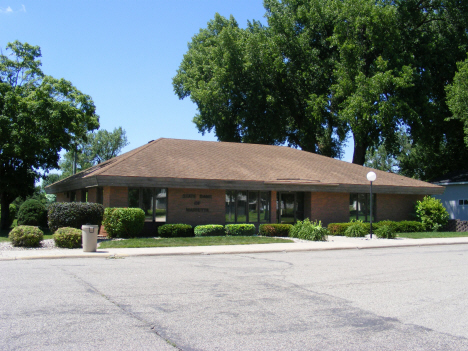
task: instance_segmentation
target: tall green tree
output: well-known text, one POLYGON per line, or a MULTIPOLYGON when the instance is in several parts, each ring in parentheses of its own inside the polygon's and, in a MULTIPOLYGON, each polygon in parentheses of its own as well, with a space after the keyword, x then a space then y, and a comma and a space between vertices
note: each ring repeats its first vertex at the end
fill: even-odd
POLYGON ((34 181, 41 175, 39 169, 46 171, 58 167, 59 153, 62 148, 68 149, 73 142, 86 137, 86 132, 99 128, 99 118, 95 112, 95 106, 90 96, 82 93, 67 80, 54 78, 46 75, 40 69, 41 63, 39 59, 41 52, 39 47, 16 41, 7 45, 6 54, 0 55, 0 189, 1 217, 0 228, 5 230, 9 205, 16 197, 27 195, 34 190, 34 181))
POLYGON ((77 146, 76 150, 71 150, 65 153, 63 158, 59 163, 62 174, 61 178, 67 177, 73 174, 73 169, 75 161, 75 152, 76 154, 76 168, 77 172, 84 170, 94 165, 99 164, 116 156, 120 153, 123 148, 129 144, 127 140, 126 133, 120 126, 111 132, 104 130, 100 130, 95 133, 88 133, 85 140, 77 146))
POLYGON ((268 27, 254 21, 243 31, 232 18, 228 20, 218 16, 194 37, 173 82, 176 93, 180 98, 190 97, 198 106, 198 114, 194 120, 201 133, 214 129, 219 140, 243 141, 278 144, 287 143, 305 150, 335 156, 340 154, 344 133, 351 131, 354 141, 353 163, 363 164, 368 149, 376 150, 383 144, 387 152, 396 157, 399 150, 396 132, 400 125, 406 128, 413 144, 411 149, 426 160, 422 169, 407 157, 401 165, 405 174, 427 180, 444 172, 451 167, 456 167, 466 150, 460 149, 460 120, 454 119, 447 105, 445 86, 451 83, 456 71, 456 63, 465 59, 468 46, 468 3, 454 0, 264 0, 268 27), (434 163, 432 155, 439 155, 444 159, 434 163))
MULTIPOLYGON (((301 64, 285 56, 277 42, 279 37, 272 29, 264 27, 258 22, 249 23, 247 29, 240 29, 234 18, 227 19, 217 14, 207 27, 194 36, 187 52, 173 81, 175 92, 182 99, 188 97, 197 104, 198 113, 193 120, 201 133, 213 130, 219 140, 288 145, 331 156, 338 156, 346 130, 339 129, 332 113, 328 110, 326 99, 322 96, 309 96, 309 91, 324 91, 320 86, 326 79, 311 66, 308 73, 313 73, 317 78, 298 79, 299 72, 296 66, 301 64)), ((322 58, 316 53, 313 59, 318 63, 322 58)))
POLYGON ((405 119, 413 142, 412 152, 404 157, 400 165, 402 174, 424 180, 430 180, 447 172, 465 168, 464 163, 468 156, 468 149, 463 142, 463 122, 452 118, 452 113, 447 104, 446 86, 453 81, 457 68, 457 63, 464 60, 468 51, 468 2, 453 0, 399 0, 394 3, 397 8, 397 22, 401 30, 399 49, 399 58, 414 69, 413 84, 400 98, 411 106, 413 112, 408 114, 405 119))
POLYGON ((458 63, 457 66, 458 70, 456 74, 452 83, 446 87, 447 97, 447 103, 452 114, 454 119, 457 119, 464 123, 465 139, 466 146, 468 143, 468 58, 466 60, 458 63))

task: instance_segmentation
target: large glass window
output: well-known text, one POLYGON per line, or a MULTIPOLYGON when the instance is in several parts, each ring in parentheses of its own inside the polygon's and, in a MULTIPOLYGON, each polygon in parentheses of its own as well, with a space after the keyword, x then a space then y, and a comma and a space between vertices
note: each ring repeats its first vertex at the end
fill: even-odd
POLYGON ((98 187, 97 190, 97 203, 102 204, 103 204, 103 187, 98 187))
POLYGON ((225 218, 226 222, 231 223, 235 222, 235 191, 226 191, 226 201, 225 214, 225 218))
POLYGON ((247 221, 247 191, 237 191, 237 222, 244 223, 248 222, 247 221))
POLYGON ((290 224, 294 224, 298 220, 304 220, 304 192, 277 192, 277 210, 278 214, 277 217, 278 223, 290 224))
POLYGON ((139 208, 140 205, 139 204, 140 199, 139 198, 139 188, 129 188, 128 191, 128 207, 133 208, 139 208))
POLYGON ((167 201, 167 193, 166 189, 162 188, 158 188, 155 192, 155 221, 158 222, 166 222, 166 213, 167 209, 166 205, 167 201))
MULTIPOLYGON (((350 196, 350 203, 349 207, 350 215, 350 220, 361 220, 364 222, 370 222, 370 194, 366 194, 362 193, 358 194, 353 192, 350 196)), ((372 208, 373 206, 372 215, 372 220, 375 221, 376 215, 376 194, 373 194, 373 201, 372 208)))
POLYGON ((145 221, 150 222, 166 222, 167 202, 167 189, 161 188, 128 188, 128 206, 131 207, 141 208, 145 213, 145 221))
POLYGON ((269 192, 260 192, 259 214, 260 222, 265 223, 271 222, 270 221, 270 201, 271 197, 269 192))
POLYGON ((255 222, 253 223, 259 222, 259 216, 258 218, 259 213, 259 209, 258 204, 259 206, 258 199, 259 193, 250 191, 248 195, 248 204, 249 218, 249 222, 255 222))
POLYGON ((226 190, 225 211, 225 218, 227 223, 270 223, 270 192, 248 191, 234 191, 226 190))

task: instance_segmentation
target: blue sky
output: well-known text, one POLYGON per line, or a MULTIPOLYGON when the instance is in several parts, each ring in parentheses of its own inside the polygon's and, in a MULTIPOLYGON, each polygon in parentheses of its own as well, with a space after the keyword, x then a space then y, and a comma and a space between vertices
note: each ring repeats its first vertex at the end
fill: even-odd
MULTIPOLYGON (((192 122, 197 107, 188 99, 180 100, 173 93, 172 80, 192 37, 212 19, 217 12, 226 17, 233 15, 241 27, 245 27, 248 19, 256 19, 266 24, 262 0, 232 0, 118 1, 83 1, 54 1, 50 0, 18 1, 0 1, 0 47, 4 50, 6 43, 17 40, 42 47, 42 68, 45 74, 71 81, 78 89, 92 97, 100 117, 101 128, 112 131, 116 127, 122 126, 126 130, 129 144, 123 151, 128 151, 160 137, 204 140, 216 140, 213 134, 200 135, 192 122)), ((343 160, 352 161, 352 151, 350 139, 343 160)))

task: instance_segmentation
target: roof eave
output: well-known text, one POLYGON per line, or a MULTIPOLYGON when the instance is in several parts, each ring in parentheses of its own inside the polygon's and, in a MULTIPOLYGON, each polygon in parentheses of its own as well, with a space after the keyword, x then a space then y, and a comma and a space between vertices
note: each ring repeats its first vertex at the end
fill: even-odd
MULTIPOLYGON (((68 181, 60 182, 46 187, 46 193, 51 194, 98 186, 152 187, 171 188, 190 188, 238 190, 295 191, 328 192, 363 193, 369 192, 369 185, 365 184, 344 184, 289 182, 249 181, 213 179, 166 178, 140 177, 104 176, 96 175, 98 176, 85 177, 68 181)), ((427 187, 423 187, 378 185, 374 185, 372 190, 376 193, 399 194, 436 195, 443 194, 445 187, 432 185, 427 187)))

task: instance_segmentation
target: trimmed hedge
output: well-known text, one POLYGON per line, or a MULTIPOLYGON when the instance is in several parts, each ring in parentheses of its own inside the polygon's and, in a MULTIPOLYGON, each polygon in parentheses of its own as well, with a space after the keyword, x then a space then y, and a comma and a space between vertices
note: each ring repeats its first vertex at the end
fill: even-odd
POLYGON ((23 202, 19 209, 18 214, 18 218, 17 225, 24 225, 45 227, 47 226, 47 212, 44 205, 39 201, 34 199, 30 199, 23 202))
POLYGON ((263 236, 272 237, 288 237, 291 229, 294 226, 290 224, 280 224, 274 223, 272 224, 261 224, 259 227, 259 235, 263 236))
POLYGON ((143 230, 145 219, 145 212, 139 208, 105 208, 104 215, 102 223, 110 238, 130 238, 138 236, 143 230))
POLYGON ((158 232, 159 236, 163 238, 182 237, 193 237, 194 235, 193 227, 191 225, 185 224, 166 224, 159 227, 158 228, 158 232))
POLYGON ((252 236, 256 234, 256 229, 254 224, 229 224, 225 226, 226 231, 226 235, 235 236, 252 236))
POLYGON ((421 232, 425 231, 424 225, 423 223, 415 221, 402 221, 400 222, 393 222, 397 224, 397 225, 395 229, 397 233, 421 232))
POLYGON ((289 235, 290 237, 302 239, 304 240, 323 241, 327 240, 327 236, 328 232, 327 228, 322 227, 321 221, 310 222, 309 218, 307 218, 303 221, 297 221, 295 225, 291 229, 289 235))
POLYGON ((38 247, 43 239, 43 233, 38 227, 32 226, 27 226, 21 225, 23 226, 17 226, 10 231, 9 235, 9 239, 14 247, 38 247))
POLYGON ((57 247, 73 249, 74 248, 82 248, 82 231, 79 229, 68 227, 63 227, 58 229, 53 235, 53 238, 57 247))
POLYGON ((72 203, 54 203, 49 206, 48 215, 48 224, 51 231, 54 232, 61 227, 68 227, 80 229, 82 225, 88 224, 97 225, 101 225, 103 220, 104 210, 103 204, 90 203, 70 202, 72 203))
MULTIPOLYGON (((424 226, 421 222, 413 221, 404 221, 398 222, 386 220, 374 223, 373 224, 373 231, 377 231, 381 226, 387 225, 392 227, 396 233, 400 233, 419 232, 425 231, 424 226)), ((350 226, 356 222, 350 222, 348 223, 331 223, 328 225, 328 229, 331 235, 335 235, 344 236, 346 229, 350 226)), ((370 231, 370 223, 362 223, 366 230, 370 231)))
POLYGON ((205 236, 222 236, 226 235, 225 229, 224 226, 220 225, 199 225, 194 228, 194 235, 198 237, 205 236))

